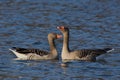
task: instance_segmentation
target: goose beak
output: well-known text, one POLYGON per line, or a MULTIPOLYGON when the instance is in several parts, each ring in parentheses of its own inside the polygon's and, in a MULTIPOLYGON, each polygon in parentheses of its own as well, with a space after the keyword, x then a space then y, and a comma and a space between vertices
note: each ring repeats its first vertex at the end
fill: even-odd
POLYGON ((59 26, 56 28, 62 31, 64 31, 64 26, 59 26))
POLYGON ((62 35, 57 34, 57 39, 62 38, 62 35))
POLYGON ((60 30, 60 27, 58 25, 57 29, 60 30))

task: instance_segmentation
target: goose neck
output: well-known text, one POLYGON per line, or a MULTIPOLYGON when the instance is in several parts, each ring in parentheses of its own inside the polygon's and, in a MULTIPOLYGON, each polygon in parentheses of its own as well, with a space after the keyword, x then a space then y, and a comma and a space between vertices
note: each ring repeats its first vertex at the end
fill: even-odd
POLYGON ((54 39, 50 38, 48 38, 50 49, 50 53, 54 55, 57 55, 57 52, 55 44, 54 39))
POLYGON ((62 51, 64 51, 66 53, 70 52, 69 51, 69 32, 64 32, 66 33, 63 33, 64 38, 63 41, 63 47, 62 51))

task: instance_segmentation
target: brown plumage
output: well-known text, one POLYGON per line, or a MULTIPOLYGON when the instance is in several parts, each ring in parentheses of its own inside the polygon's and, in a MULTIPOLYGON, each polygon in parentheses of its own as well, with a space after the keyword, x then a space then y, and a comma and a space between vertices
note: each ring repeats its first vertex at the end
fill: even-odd
POLYGON ((112 48, 97 49, 86 49, 76 50, 71 52, 69 49, 69 28, 62 26, 58 27, 57 28, 62 32, 63 36, 63 42, 62 53, 61 58, 62 56, 62 60, 81 60, 92 61, 96 61, 96 57, 105 53, 109 52, 113 50, 112 48))
POLYGON ((22 48, 14 47, 11 49, 10 49, 18 58, 23 59, 30 59, 34 60, 37 59, 56 59, 58 56, 56 48, 54 41, 54 40, 62 37, 62 36, 55 33, 52 33, 48 34, 48 40, 50 47, 50 52, 49 52, 42 50, 36 49, 32 49, 22 48))
POLYGON ((22 54, 26 54, 26 55, 30 53, 32 53, 42 56, 49 54, 49 52, 43 50, 35 49, 29 49, 23 48, 13 47, 11 48, 17 52, 21 53, 22 54))

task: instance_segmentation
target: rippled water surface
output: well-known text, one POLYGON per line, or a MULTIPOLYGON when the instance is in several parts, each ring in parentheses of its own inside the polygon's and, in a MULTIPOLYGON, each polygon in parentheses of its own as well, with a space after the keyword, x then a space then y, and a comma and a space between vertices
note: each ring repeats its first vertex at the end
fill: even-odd
POLYGON ((114 80, 119 80, 120 78, 120 22, 120 0, 0 0, 0 80, 114 80), (62 43, 62 39, 56 40, 56 42, 60 60, 55 61, 51 60, 45 61, 33 61, 25 60, 27 61, 17 60, 13 60, 17 57, 15 55, 11 53, 8 49, 14 46, 21 47, 32 48, 36 48, 45 50, 49 50, 49 46, 47 41, 47 37, 48 33, 53 32, 61 34, 56 28, 56 27, 61 25, 68 26, 70 29, 70 49, 74 50, 75 49, 86 49, 91 48, 89 49, 98 48, 111 47, 115 48, 115 51, 111 52, 110 54, 106 54, 99 57, 98 57, 96 62, 88 62, 80 61, 78 62, 76 61, 69 63, 68 67, 62 67, 60 66, 61 62, 60 53, 61 53, 62 43))

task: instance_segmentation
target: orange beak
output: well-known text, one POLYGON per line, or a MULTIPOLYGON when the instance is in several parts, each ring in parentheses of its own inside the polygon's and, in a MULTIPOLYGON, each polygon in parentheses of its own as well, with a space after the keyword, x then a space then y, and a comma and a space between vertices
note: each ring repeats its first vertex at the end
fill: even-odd
POLYGON ((58 27, 56 28, 62 31, 64 31, 64 26, 59 26, 61 27, 58 27))
POLYGON ((62 35, 57 34, 57 39, 62 38, 62 35))

